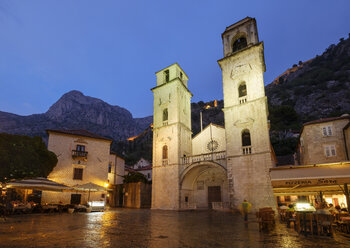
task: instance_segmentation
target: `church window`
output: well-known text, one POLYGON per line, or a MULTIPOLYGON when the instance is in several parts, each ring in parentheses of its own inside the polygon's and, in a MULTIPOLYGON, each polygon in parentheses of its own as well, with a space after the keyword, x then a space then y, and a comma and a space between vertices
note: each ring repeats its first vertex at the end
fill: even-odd
POLYGON ((167 125, 168 123, 168 110, 166 107, 163 111, 163 125, 167 125))
POLYGON ((246 38, 242 37, 240 38, 239 38, 233 43, 232 52, 235 52, 240 50, 246 47, 247 47, 247 42, 246 38))
POLYGON ((239 104, 242 104, 247 102, 247 89, 246 84, 247 83, 243 82, 239 85, 238 90, 239 100, 239 104))
POLYGON ((183 78, 183 74, 184 73, 180 72, 180 77, 181 81, 183 78))
POLYGON ((165 70, 164 72, 165 78, 165 82, 169 82, 169 70, 165 70))
POLYGON ((242 145, 243 153, 244 155, 249 154, 251 154, 251 139, 249 130, 245 129, 244 131, 243 129, 242 136, 242 145))
POLYGON ((244 82, 240 84, 238 89, 239 93, 239 97, 243 97, 247 95, 247 90, 246 83, 244 82))
POLYGON ((164 145, 162 151, 162 157, 163 161, 164 159, 168 159, 168 149, 167 145, 164 145))

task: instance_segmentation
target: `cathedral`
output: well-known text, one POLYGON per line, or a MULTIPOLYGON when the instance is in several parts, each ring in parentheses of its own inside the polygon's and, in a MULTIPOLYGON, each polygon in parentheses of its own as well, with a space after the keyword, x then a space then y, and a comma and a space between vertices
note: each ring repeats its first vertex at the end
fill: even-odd
POLYGON ((152 209, 169 209, 174 210, 194 208, 211 208, 215 203, 237 209, 244 199, 252 203, 253 210, 263 207, 275 207, 275 203, 269 173, 270 168, 274 167, 273 152, 270 144, 267 101, 265 94, 263 75, 265 68, 263 42, 259 42, 256 22, 254 18, 248 17, 226 28, 222 34, 223 46, 223 58, 217 61, 222 71, 225 127, 210 124, 193 138, 191 128, 191 100, 192 94, 188 88, 188 77, 177 63, 156 72, 157 84, 152 90, 154 97, 153 142, 152 209))

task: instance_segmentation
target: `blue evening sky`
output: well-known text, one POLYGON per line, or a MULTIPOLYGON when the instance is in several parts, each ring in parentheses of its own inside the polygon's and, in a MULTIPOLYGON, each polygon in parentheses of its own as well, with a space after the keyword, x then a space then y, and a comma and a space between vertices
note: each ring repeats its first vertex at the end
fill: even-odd
POLYGON ((189 88, 194 95, 192 102, 222 99, 222 83, 221 72, 216 60, 222 58, 222 45, 221 34, 226 27, 248 16, 257 18, 260 41, 264 41, 266 67, 265 84, 269 83, 285 70, 300 60, 307 60, 323 52, 331 43, 337 43, 341 37, 347 38, 350 31, 350 1, 346 0, 295 0, 291 1, 263 0, 250 1, 222 0, 189 0, 181 1, 151 0, 145 1, 93 0, 0 0, 0 111, 10 112, 21 115, 26 115, 44 112, 65 93, 71 90, 78 90, 89 96, 97 97, 111 104, 127 108, 136 117, 151 115, 153 108, 153 97, 150 89, 156 85, 155 72, 175 62, 179 63, 189 77, 189 88))

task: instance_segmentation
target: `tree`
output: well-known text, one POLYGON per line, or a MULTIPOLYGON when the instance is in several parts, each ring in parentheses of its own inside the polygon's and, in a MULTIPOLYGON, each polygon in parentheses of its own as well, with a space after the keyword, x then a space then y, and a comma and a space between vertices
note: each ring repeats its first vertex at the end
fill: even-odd
POLYGON ((28 177, 47 177, 56 165, 57 163, 57 156, 52 152, 48 151, 45 144, 40 137, 33 137, 18 135, 13 135, 4 133, 0 133, 0 181, 3 182, 13 179, 20 179, 28 177))
POLYGON ((128 174, 124 176, 124 183, 130 183, 139 182, 148 183, 148 181, 146 177, 142 174, 137 172, 129 172, 128 174))

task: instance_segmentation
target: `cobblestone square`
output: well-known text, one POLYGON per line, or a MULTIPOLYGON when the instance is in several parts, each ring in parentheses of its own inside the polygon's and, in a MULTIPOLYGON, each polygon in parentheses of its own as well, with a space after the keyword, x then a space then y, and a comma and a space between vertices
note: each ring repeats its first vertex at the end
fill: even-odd
POLYGON ((269 232, 259 232, 255 217, 251 215, 248 223, 244 223, 241 216, 226 212, 204 211, 189 211, 185 212, 169 211, 157 211, 145 209, 138 210, 134 209, 114 209, 103 212, 63 214, 37 214, 12 216, 6 221, 0 220, 0 247, 136 247, 160 248, 165 247, 242 247, 265 247, 302 248, 315 247, 319 248, 326 247, 350 247, 350 238, 337 233, 334 238, 328 237, 315 237, 299 235, 292 229, 288 229, 278 221, 274 230, 269 232))

